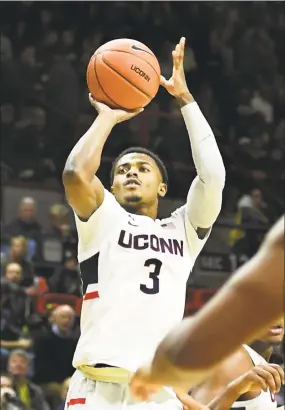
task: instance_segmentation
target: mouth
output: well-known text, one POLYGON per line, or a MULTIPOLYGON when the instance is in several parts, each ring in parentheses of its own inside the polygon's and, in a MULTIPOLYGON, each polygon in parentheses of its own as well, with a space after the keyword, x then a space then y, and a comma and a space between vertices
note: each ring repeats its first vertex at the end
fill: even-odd
POLYGON ((279 325, 275 325, 277 326, 272 326, 269 331, 271 335, 278 336, 282 334, 283 334, 283 327, 279 325))
POLYGON ((132 179, 128 179, 124 184, 124 186, 128 187, 129 188, 134 188, 141 185, 139 181, 137 179, 131 178, 132 179))

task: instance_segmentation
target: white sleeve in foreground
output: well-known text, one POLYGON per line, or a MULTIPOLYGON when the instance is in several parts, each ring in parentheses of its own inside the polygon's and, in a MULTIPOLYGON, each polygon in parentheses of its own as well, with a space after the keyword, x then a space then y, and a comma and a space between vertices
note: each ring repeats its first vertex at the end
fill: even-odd
POLYGON ((213 133, 209 125, 196 102, 194 102, 183 107, 181 110, 189 136, 194 164, 198 175, 192 183, 188 194, 186 208, 187 214, 190 222, 194 228, 210 228, 218 217, 222 204, 222 194, 225 183, 225 170, 222 158, 213 133))
POLYGON ((88 258, 98 252, 101 244, 109 235, 114 229, 125 213, 124 209, 119 204, 111 193, 105 189, 104 192, 104 200, 100 206, 90 217, 86 222, 82 221, 74 212, 78 236, 78 256, 79 262, 88 258))

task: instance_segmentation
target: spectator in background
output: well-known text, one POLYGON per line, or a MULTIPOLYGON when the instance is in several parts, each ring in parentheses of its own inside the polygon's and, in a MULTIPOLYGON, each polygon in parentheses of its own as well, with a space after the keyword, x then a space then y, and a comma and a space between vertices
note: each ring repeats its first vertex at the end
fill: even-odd
POLYGON ((50 229, 47 233, 47 234, 58 237, 58 238, 62 239, 63 235, 63 228, 68 222, 68 217, 69 211, 67 207, 65 205, 61 204, 53 204, 49 209, 50 229))
POLYGON ((6 269, 8 263, 14 262, 20 265, 22 269, 22 276, 21 285, 24 287, 33 287, 34 283, 34 271, 32 262, 28 260, 28 242, 24 236, 16 236, 11 239, 11 244, 10 251, 8 255, 2 255, 1 260, 1 265, 2 269, 6 269))
POLYGON ((66 56, 67 60, 73 63, 77 62, 78 58, 78 57, 75 52, 76 48, 74 43, 75 41, 75 35, 73 30, 71 29, 67 29, 63 31, 61 38, 61 46, 60 44, 61 53, 66 56))
POLYGON ((49 281, 49 287, 51 292, 56 293, 63 293, 73 295, 80 297, 82 296, 82 292, 81 288, 82 284, 80 276, 78 264, 77 260, 75 256, 68 256, 65 261, 63 267, 59 267, 52 276, 49 281))
POLYGON ((253 189, 250 193, 247 203, 245 200, 246 196, 240 199, 239 207, 242 211, 242 219, 241 223, 250 225, 256 228, 264 228, 264 229, 268 228, 268 224, 269 222, 267 217, 265 214, 267 206, 263 198, 263 195, 260 189, 253 189))
POLYGON ((10 355, 8 363, 8 371, 12 378, 13 382, 13 387, 16 392, 18 396, 25 405, 27 410, 51 410, 45 399, 42 391, 40 387, 33 383, 29 380, 28 376, 30 369, 30 359, 28 354, 24 350, 20 349, 15 349, 10 355))
POLYGON ((276 72, 277 64, 277 60, 274 49, 274 44, 266 27, 265 17, 260 16, 254 25, 248 29, 241 39, 239 46, 239 56, 238 60, 240 69, 244 76, 249 80, 254 81, 257 75, 261 75, 268 79, 272 78, 276 72))
POLYGON ((49 111, 50 137, 58 149, 53 154, 58 156, 55 159, 61 177, 62 168, 62 164, 67 153, 73 144, 72 138, 74 130, 74 124, 77 120, 79 108, 78 104, 79 98, 79 86, 78 75, 72 65, 65 56, 57 52, 53 55, 49 74, 48 72, 49 79, 46 85, 46 99, 51 108, 49 111), (58 92, 59 88, 62 92, 58 92))
POLYGON ((73 255, 76 255, 77 245, 77 235, 72 229, 69 222, 69 210, 65 205, 61 204, 55 204, 50 207, 49 211, 50 227, 46 232, 50 237, 55 237, 61 241, 63 245, 63 259, 68 258, 73 255))
POLYGON ((239 201, 238 205, 239 223, 241 227, 240 234, 237 241, 233 242, 232 253, 236 259, 236 269, 242 264, 252 257, 257 251, 263 239, 265 233, 268 228, 269 221, 265 213, 267 206, 263 199, 262 192, 258 189, 253 189, 249 195, 244 195, 239 201))
POLYGON ((51 315, 51 325, 47 332, 39 337, 35 342, 34 350, 35 356, 34 366, 35 370, 34 382, 40 384, 48 400, 52 404, 52 408, 57 408, 61 400, 61 385, 65 379, 73 374, 74 370, 72 366, 72 362, 74 353, 78 339, 73 330, 75 318, 75 312, 70 306, 66 305, 56 307, 51 315))
POLYGON ((15 131, 15 127, 14 108, 12 104, 1 104, 1 140, 2 154, 3 162, 7 164, 10 168, 12 164, 11 162, 11 158, 13 155, 13 139, 15 131))
POLYGON ((39 60, 41 63, 43 67, 44 75, 44 82, 48 81, 49 78, 48 73, 52 60, 54 53, 57 52, 58 48, 58 35, 57 31, 52 28, 49 28, 42 36, 38 46, 38 54, 39 60))
POLYGON ((14 149, 17 155, 15 157, 14 169, 17 170, 18 177, 23 180, 27 180, 31 179, 39 181, 45 177, 49 177, 53 170, 54 166, 52 162, 52 149, 46 126, 46 111, 38 106, 27 107, 28 116, 27 121, 22 121, 17 123, 17 131, 14 138, 14 149))
POLYGON ((273 106, 270 101, 271 100, 270 95, 270 91, 269 87, 263 84, 260 88, 260 89, 255 91, 253 97, 251 101, 251 105, 255 112, 257 112, 261 114, 267 124, 271 124, 274 120, 274 111, 273 106))
POLYGON ((17 395, 15 391, 12 386, 12 379, 10 375, 8 374, 4 374, 4 373, 0 375, 0 388, 1 402, 0 400, 1 406, 1 410, 26 410, 26 406, 24 404, 17 395))
POLYGON ((11 40, 7 37, 1 32, 0 42, 1 60, 3 59, 5 61, 13 58, 13 51, 12 44, 11 40))
POLYGON ((24 100, 32 95, 32 91, 35 90, 36 85, 40 82, 38 66, 36 58, 36 48, 32 45, 28 45, 22 49, 20 56, 19 66, 19 70, 22 88, 22 93, 21 94, 24 100))
POLYGON ((40 224, 36 218, 36 201, 31 197, 23 197, 19 204, 18 212, 18 216, 6 225, 3 233, 10 237, 21 235, 25 237, 29 240, 33 240, 37 243, 41 243, 42 235, 42 228, 40 224))
POLYGON ((70 382, 70 378, 68 378, 62 383, 61 390, 61 399, 62 401, 59 406, 56 410, 64 410, 67 394, 69 387, 70 382))
POLYGON ((28 299, 24 288, 19 284, 21 283, 22 269, 20 265, 16 263, 11 263, 6 266, 5 277, 1 278, 1 352, 1 356, 7 357, 9 349, 17 348, 28 349, 31 347, 32 343, 30 339, 23 336, 23 329, 26 322, 26 310, 28 299))

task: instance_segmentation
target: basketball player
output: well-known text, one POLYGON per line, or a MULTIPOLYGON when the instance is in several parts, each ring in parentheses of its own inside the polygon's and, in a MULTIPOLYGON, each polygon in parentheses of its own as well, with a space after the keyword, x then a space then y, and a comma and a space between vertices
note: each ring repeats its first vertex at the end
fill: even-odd
POLYGON ((277 365, 269 365, 268 362, 275 346, 281 345, 284 334, 284 319, 275 324, 249 346, 245 345, 239 349, 222 362, 212 375, 204 382, 192 390, 191 395, 196 400, 201 403, 208 404, 216 397, 215 401, 218 403, 220 394, 224 396, 223 401, 227 395, 228 407, 249 410, 261 410, 265 408, 269 410, 277 407, 277 403, 274 396, 280 389, 282 382, 284 385, 284 373, 281 367, 277 365), (255 365, 256 377, 263 377, 269 388, 265 384, 260 386, 260 390, 248 391, 247 378, 255 365))
POLYGON ((78 142, 68 157, 63 174, 63 180, 68 200, 74 211, 79 240, 78 251, 84 294, 81 318, 81 334, 72 364, 77 370, 71 380, 66 405, 69 410, 76 404, 76 410, 97 408, 101 410, 129 408, 156 410, 173 410, 182 408, 174 393, 168 389, 163 389, 152 397, 148 403, 134 403, 129 390, 130 375, 141 365, 152 358, 159 342, 183 317, 187 279, 194 262, 209 236, 211 228, 221 210, 222 194, 225 181, 225 168, 211 128, 188 90, 183 69, 183 59, 185 39, 183 38, 173 52, 173 74, 170 80, 161 79, 162 85, 177 99, 189 134, 193 157, 198 175, 191 184, 186 205, 176 210, 168 219, 156 220, 159 199, 165 196, 167 191, 167 173, 161 160, 151 152, 140 148, 132 148, 123 152, 115 161, 111 173, 111 192, 106 190, 96 175, 100 164, 103 147, 113 127, 119 122, 129 119, 140 112, 128 113, 121 110, 113 110, 89 97, 99 114, 92 126, 78 142))
MULTIPOLYGON (((279 391, 284 376, 284 372, 280 366, 266 363, 253 366, 250 370, 233 380, 227 385, 221 385, 220 392, 207 406, 195 400, 192 395, 190 396, 182 392, 176 394, 179 399, 180 399, 184 406, 184 410, 227 410, 231 409, 242 410, 268 410, 277 408, 277 404, 271 390, 279 391), (255 396, 254 399, 249 397, 255 396), (240 397, 242 399, 236 401, 240 397)), ((212 397, 209 393, 213 390, 213 385, 217 387, 217 381, 208 379, 203 385, 202 390, 203 394, 212 397), (211 388, 208 387, 212 384, 211 388)), ((219 384, 220 376, 220 368, 215 372, 215 376, 219 384)), ((226 376, 225 368, 221 377, 226 376)), ((255 357, 255 362, 263 359, 255 357)), ((228 370, 232 373, 232 366, 228 370)))
POLYGON ((132 391, 135 396, 145 399, 148 397, 148 390, 153 390, 159 385, 170 385, 188 392, 190 386, 194 386, 206 379, 220 362, 239 347, 242 343, 253 340, 263 329, 283 314, 284 298, 284 215, 270 230, 257 254, 247 263, 240 268, 237 272, 209 302, 206 306, 193 317, 184 320, 162 341, 157 350, 151 365, 144 367, 137 372, 132 381, 132 391))

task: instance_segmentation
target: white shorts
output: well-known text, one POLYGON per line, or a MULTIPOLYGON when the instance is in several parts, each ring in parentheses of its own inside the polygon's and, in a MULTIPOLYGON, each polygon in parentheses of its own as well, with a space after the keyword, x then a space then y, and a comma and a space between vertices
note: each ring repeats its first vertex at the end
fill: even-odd
POLYGON ((150 401, 146 402, 138 402, 133 399, 130 392, 128 383, 117 384, 94 381, 85 377, 79 370, 76 370, 71 379, 65 406, 65 410, 123 410, 127 409, 136 410, 182 410, 183 406, 171 389, 164 389, 160 392, 153 395, 150 401))

